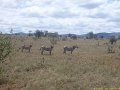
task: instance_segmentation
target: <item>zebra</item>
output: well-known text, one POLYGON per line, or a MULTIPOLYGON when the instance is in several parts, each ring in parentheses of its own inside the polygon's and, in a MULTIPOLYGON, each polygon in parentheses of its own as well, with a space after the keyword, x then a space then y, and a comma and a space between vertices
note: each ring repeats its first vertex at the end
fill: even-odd
POLYGON ((75 48, 78 48, 78 46, 76 45, 69 47, 68 46, 64 46, 63 50, 64 49, 63 53, 67 54, 66 53, 66 51, 71 51, 71 55, 75 48))
MULTIPOLYGON (((31 43, 30 45, 25 45, 25 43, 22 47, 21 45, 21 51, 23 52, 24 49, 29 51, 30 52, 32 47, 31 43)), ((20 49, 20 48, 19 47, 19 49, 20 49)))
POLYGON ((54 47, 55 46, 52 45, 48 46, 43 46, 40 48, 41 52, 41 54, 42 56, 44 51, 49 51, 50 56, 51 54, 51 53, 54 47))

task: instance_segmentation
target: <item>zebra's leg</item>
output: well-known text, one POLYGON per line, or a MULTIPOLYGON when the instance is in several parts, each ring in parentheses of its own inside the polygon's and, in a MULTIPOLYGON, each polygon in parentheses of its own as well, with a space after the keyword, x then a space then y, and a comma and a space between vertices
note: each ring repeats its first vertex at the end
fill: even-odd
POLYGON ((41 55, 43 55, 43 49, 41 52, 41 55))
POLYGON ((23 48, 21 50, 23 53, 23 48))
POLYGON ((66 50, 64 49, 63 53, 67 54, 66 53, 66 50))
POLYGON ((29 52, 30 54, 30 50, 29 48, 29 52))
POLYGON ((49 53, 51 56, 51 51, 49 53))

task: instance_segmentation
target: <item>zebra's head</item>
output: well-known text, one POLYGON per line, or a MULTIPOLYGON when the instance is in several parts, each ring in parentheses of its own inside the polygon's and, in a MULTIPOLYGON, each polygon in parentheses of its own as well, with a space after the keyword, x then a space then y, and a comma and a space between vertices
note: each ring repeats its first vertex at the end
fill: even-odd
POLYGON ((54 47, 52 44, 51 46, 52 50, 54 47))
POLYGON ((30 47, 32 47, 32 44, 30 44, 30 47))

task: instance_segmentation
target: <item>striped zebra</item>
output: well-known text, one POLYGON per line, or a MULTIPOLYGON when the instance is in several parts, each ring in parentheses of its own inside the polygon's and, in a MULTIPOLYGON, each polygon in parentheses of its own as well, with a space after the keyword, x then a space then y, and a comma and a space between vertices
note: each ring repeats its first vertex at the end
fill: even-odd
POLYGON ((49 45, 51 46, 43 46, 40 48, 42 56, 44 52, 44 51, 48 51, 51 56, 52 51, 54 47, 55 46, 49 45))
MULTIPOLYGON (((31 43, 30 45, 25 45, 25 43, 22 47, 21 45, 21 50, 23 53, 23 50, 28 50, 30 52, 32 47, 31 43)), ((19 47, 19 49, 20 49, 20 48, 19 47)))
POLYGON ((76 45, 72 46, 67 47, 69 46, 64 46, 64 48, 63 49, 65 50, 62 52, 66 54, 66 51, 70 51, 71 53, 72 54, 76 47, 77 48, 79 47, 76 45))

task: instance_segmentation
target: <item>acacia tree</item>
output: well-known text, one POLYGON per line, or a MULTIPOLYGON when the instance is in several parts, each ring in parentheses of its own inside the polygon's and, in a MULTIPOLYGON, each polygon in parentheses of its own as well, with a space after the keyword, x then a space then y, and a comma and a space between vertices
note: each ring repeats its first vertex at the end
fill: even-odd
POLYGON ((35 37, 39 38, 45 34, 41 31, 40 30, 36 30, 34 34, 35 36, 35 37))
POLYGON ((94 33, 93 32, 89 32, 87 35, 88 40, 89 39, 93 39, 94 37, 94 33))
POLYGON ((112 44, 116 43, 117 39, 115 37, 111 37, 109 42, 112 44))

